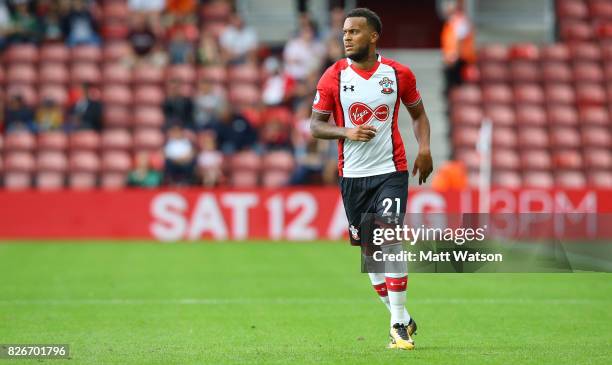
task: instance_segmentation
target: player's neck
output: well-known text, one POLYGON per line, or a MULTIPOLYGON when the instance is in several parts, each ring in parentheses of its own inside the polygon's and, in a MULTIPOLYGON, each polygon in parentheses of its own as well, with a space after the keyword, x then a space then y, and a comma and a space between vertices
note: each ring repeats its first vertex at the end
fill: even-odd
POLYGON ((378 56, 375 50, 369 53, 367 58, 363 60, 358 62, 353 60, 352 63, 356 68, 363 70, 368 70, 372 69, 378 60, 378 56))

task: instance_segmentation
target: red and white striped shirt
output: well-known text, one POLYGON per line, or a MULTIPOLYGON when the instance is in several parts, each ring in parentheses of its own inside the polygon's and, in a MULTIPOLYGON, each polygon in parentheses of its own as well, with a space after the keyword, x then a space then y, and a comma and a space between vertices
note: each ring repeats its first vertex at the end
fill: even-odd
POLYGON ((313 107, 316 112, 333 114, 336 126, 347 127, 368 124, 377 128, 377 135, 369 142, 362 142, 339 139, 338 144, 339 161, 338 165, 339 175, 346 177, 362 177, 378 175, 398 171, 408 171, 404 146, 398 127, 398 116, 401 100, 407 107, 418 104, 421 98, 416 86, 415 76, 409 68, 393 60, 378 56, 378 60, 371 70, 359 70, 348 58, 340 60, 328 68, 319 81, 313 107))

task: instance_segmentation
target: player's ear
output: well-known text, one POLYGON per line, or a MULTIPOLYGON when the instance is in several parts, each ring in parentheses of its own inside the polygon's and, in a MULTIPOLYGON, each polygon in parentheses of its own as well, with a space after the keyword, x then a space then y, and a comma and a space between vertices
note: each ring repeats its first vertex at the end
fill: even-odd
POLYGON ((379 33, 375 31, 374 31, 370 33, 371 41, 371 43, 377 43, 377 42, 379 38, 379 33))

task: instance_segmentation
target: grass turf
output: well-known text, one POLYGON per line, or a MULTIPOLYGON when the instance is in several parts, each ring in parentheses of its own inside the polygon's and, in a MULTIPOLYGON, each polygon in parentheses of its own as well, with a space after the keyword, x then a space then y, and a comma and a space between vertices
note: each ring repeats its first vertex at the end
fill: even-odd
MULTIPOLYGON (((415 352, 387 350, 388 314, 370 286, 366 275, 359 273, 358 251, 343 244, 325 242, 310 244, 233 243, 229 244, 55 243, 13 243, 0 245, 0 343, 66 343, 71 345, 71 360, 46 360, 42 363, 61 364, 382 364, 400 363, 421 364, 609 364, 612 360, 612 274, 414 274, 409 277, 408 308, 419 324, 415 352)), ((40 364, 40 360, 19 360, 18 364, 40 364)))

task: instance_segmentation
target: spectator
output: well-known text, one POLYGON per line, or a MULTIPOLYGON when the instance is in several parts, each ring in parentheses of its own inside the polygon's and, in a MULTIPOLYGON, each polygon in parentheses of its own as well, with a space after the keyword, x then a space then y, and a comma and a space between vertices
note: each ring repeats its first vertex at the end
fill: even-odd
POLYGON ((43 42, 60 42, 64 40, 64 35, 62 31, 62 25, 58 3, 54 2, 49 2, 47 10, 43 14, 39 14, 37 25, 39 30, 38 31, 43 42))
POLYGON ((160 172, 151 167, 151 158, 148 152, 142 152, 136 153, 135 166, 133 170, 129 172, 126 185, 134 187, 144 187, 151 188, 159 186, 162 180, 162 176, 160 172))
POLYGON ((7 35, 9 35, 11 28, 11 16, 10 11, 6 3, 6 0, 0 0, 0 50, 4 49, 5 44, 7 35))
POLYGON ((67 43, 70 47, 82 44, 89 44, 100 45, 100 39, 97 33, 97 24, 88 9, 85 0, 73 0, 71 9, 67 16, 63 20, 63 32, 67 38, 67 43))
POLYGON ((45 99, 38 108, 36 112, 36 123, 38 131, 46 131, 57 130, 61 129, 64 121, 64 117, 62 108, 52 99, 45 99))
POLYGON ((37 22, 35 17, 30 11, 28 0, 13 0, 14 8, 9 32, 8 43, 20 43, 37 42, 37 22))
POLYGON ((305 149, 296 155, 297 166, 293 173, 289 183, 291 185, 300 185, 311 184, 320 182, 322 173, 325 165, 325 152, 328 141, 311 138, 306 142, 305 149))
POLYGON ((151 21, 155 30, 161 23, 160 21, 162 12, 166 5, 166 0, 128 0, 128 7, 131 13, 137 16, 143 16, 151 20, 151 21))
POLYGON ((223 154, 217 150, 216 137, 214 133, 209 131, 205 132, 199 134, 199 143, 201 150, 198 156, 197 162, 198 170, 198 174, 204 186, 212 187, 217 185, 222 177, 223 159, 223 154))
POLYGON ((166 98, 163 104, 163 112, 164 112, 166 128, 170 129, 170 127, 177 125, 181 127, 193 130, 194 129, 193 116, 193 111, 194 109, 192 100, 181 93, 181 83, 177 80, 171 80, 169 86, 166 98))
POLYGON ((166 0, 166 11, 172 16, 178 18, 189 15, 195 13, 197 4, 197 0, 166 0))
POLYGON ((231 154, 246 149, 254 147, 257 142, 257 132, 240 112, 234 112, 230 106, 225 104, 222 109, 219 120, 212 124, 212 129, 216 132, 219 149, 225 154, 231 154))
POLYGON ((263 84, 262 97, 262 101, 269 106, 275 106, 288 103, 292 97, 295 84, 295 80, 285 73, 282 69, 280 61, 274 57, 268 57, 264 63, 264 68, 268 76, 263 84))
POLYGON ((17 94, 10 97, 5 113, 5 129, 7 133, 20 130, 28 130, 32 132, 37 131, 34 123, 34 114, 31 108, 26 105, 22 96, 17 94))
POLYGON ((183 128, 177 125, 173 125, 168 131, 168 139, 164 147, 165 165, 165 176, 168 183, 175 185, 187 185, 193 182, 195 167, 195 149, 188 137, 187 137, 183 128))
POLYGON ((291 150, 290 131, 289 125, 291 118, 291 113, 289 110, 282 108, 273 108, 265 111, 263 118, 264 120, 260 127, 260 140, 266 150, 291 150))
POLYGON ((149 54, 155 45, 157 40, 148 20, 145 15, 135 14, 133 20, 130 31, 127 37, 137 57, 143 57, 149 54))
POLYGON ((222 107, 225 103, 225 97, 223 93, 220 89, 214 87, 213 83, 207 80, 201 80, 198 84, 198 89, 194 98, 194 119, 197 130, 208 128, 213 120, 218 120, 222 107))
POLYGON ((315 39, 315 26, 312 22, 307 25, 302 27, 298 37, 292 39, 286 44, 283 56, 284 56, 285 70, 290 76, 299 81, 306 80, 310 74, 319 70, 325 53, 325 49, 323 45, 315 39))
POLYGON ((171 64, 177 64, 194 63, 194 48, 193 43, 188 40, 185 33, 184 29, 178 28, 173 34, 170 40, 168 47, 169 60, 171 64))
POLYGON ((256 60, 257 36, 254 29, 245 25, 243 20, 237 13, 233 13, 230 18, 229 24, 220 36, 220 43, 222 51, 222 56, 225 62, 232 65, 250 62, 254 63, 256 60))
POLYGON ((221 52, 214 36, 209 30, 204 30, 201 32, 199 44, 197 50, 197 62, 202 65, 207 65, 216 64, 220 62, 221 58, 221 52))
POLYGON ((445 84, 445 93, 448 94, 452 88, 463 83, 462 71, 469 64, 475 62, 476 55, 474 45, 474 37, 473 26, 456 2, 452 1, 447 1, 444 5, 444 14, 446 18, 441 35, 441 42, 444 66, 445 84))
POLYGON ((464 164, 460 161, 447 161, 439 168, 432 181, 432 188, 439 192, 458 191, 462 191, 466 189, 468 185, 468 175, 464 164))
POLYGON ((82 85, 77 94, 77 99, 70 111, 67 126, 68 131, 86 129, 100 131, 102 128, 102 121, 103 105, 94 95, 92 88, 88 85, 82 85))

